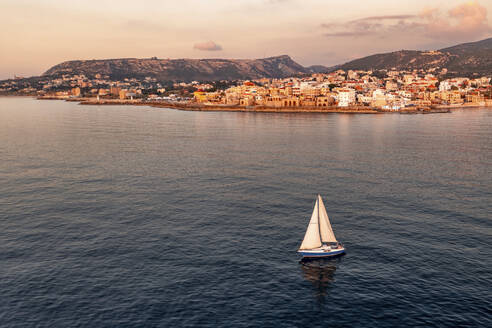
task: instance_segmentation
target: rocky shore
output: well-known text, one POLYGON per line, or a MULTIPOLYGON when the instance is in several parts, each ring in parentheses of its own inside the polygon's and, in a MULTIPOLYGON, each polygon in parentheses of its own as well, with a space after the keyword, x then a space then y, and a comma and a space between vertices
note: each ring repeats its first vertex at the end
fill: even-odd
POLYGON ((176 102, 154 101, 147 101, 138 99, 132 100, 108 99, 82 98, 72 98, 49 96, 36 97, 41 100, 63 100, 73 102, 78 102, 82 105, 123 105, 148 106, 162 108, 170 108, 189 111, 205 111, 250 112, 279 113, 346 113, 369 114, 395 113, 406 114, 417 114, 440 113, 445 113, 450 112, 450 108, 458 108, 453 107, 417 108, 413 109, 408 108, 400 111, 389 111, 363 106, 356 106, 340 108, 335 106, 329 107, 282 107, 278 108, 259 106, 235 106, 218 104, 216 105, 207 105, 189 102, 176 102))

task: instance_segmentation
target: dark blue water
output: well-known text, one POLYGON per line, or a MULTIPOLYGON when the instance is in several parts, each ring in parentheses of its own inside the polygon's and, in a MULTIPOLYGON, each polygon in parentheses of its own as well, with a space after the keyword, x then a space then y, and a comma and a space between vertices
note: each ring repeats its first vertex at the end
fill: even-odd
POLYGON ((348 327, 484 327, 492 325, 492 109, 457 110, 450 114, 416 115, 353 115, 218 113, 187 112, 141 107, 105 106, 81 106, 74 103, 16 98, 0 98, 0 327, 348 327), (317 192, 322 195, 338 239, 344 243, 349 254, 337 260, 300 264, 296 251, 305 232, 317 192))

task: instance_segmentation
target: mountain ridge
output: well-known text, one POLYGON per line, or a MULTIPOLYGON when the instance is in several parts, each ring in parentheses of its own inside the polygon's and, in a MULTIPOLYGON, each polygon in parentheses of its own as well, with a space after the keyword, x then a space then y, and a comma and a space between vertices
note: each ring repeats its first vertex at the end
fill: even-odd
POLYGON ((54 66, 48 69, 43 76, 81 73, 91 76, 96 74, 107 75, 117 78, 144 77, 148 76, 162 80, 182 80, 186 81, 197 80, 220 80, 253 79, 266 77, 273 78, 279 78, 309 73, 308 69, 297 63, 288 55, 279 56, 257 59, 158 59, 155 57, 142 59, 132 58, 90 60, 81 60, 67 61, 54 66))
POLYGON ((449 74, 456 75, 492 74, 492 38, 488 38, 479 41, 464 43, 453 46, 431 51, 409 50, 403 50, 385 53, 375 54, 353 60, 337 66, 332 69, 354 70, 358 69, 365 70, 387 70, 394 69, 398 70, 429 69, 434 68, 447 69, 449 74))
POLYGON ((350 70, 383 70, 444 69, 448 71, 447 75, 492 75, 492 37, 480 41, 464 43, 453 46, 431 51, 405 50, 376 54, 360 58, 338 65, 330 67, 319 65, 305 67, 297 63, 289 55, 283 55, 259 59, 159 59, 155 57, 142 59, 134 58, 105 59, 95 60, 77 60, 67 61, 56 65, 47 70, 42 76, 69 74, 84 74, 92 77, 98 74, 107 75, 115 79, 138 77, 143 78, 148 76, 164 81, 189 81, 238 80, 268 78, 282 78, 312 73, 326 73, 337 69, 350 70))

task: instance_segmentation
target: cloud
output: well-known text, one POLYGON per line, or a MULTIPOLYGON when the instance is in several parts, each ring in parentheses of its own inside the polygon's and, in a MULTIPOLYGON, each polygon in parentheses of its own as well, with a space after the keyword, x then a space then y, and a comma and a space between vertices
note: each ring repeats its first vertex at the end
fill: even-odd
POLYGON ((359 19, 353 20, 350 22, 361 22, 365 21, 384 20, 403 20, 413 18, 417 16, 415 15, 387 15, 383 16, 371 16, 359 19))
POLYGON ((433 38, 458 38, 462 39, 486 36, 492 32, 492 27, 488 24, 487 15, 487 9, 481 5, 476 1, 471 1, 459 5, 449 10, 445 16, 438 10, 434 8, 430 8, 424 9, 419 16, 426 22, 425 26, 425 30, 428 35, 433 38))
POLYGON ((292 0, 265 0, 264 2, 268 3, 269 4, 276 4, 289 2, 292 0))
POLYGON ((212 41, 209 41, 205 42, 197 43, 192 47, 195 49, 203 51, 221 51, 222 49, 222 47, 214 42, 212 41))
POLYGON ((371 32, 367 31, 341 31, 339 32, 325 33, 322 35, 329 37, 358 37, 366 35, 372 34, 371 32))
POLYGON ((373 16, 365 17, 343 23, 326 23, 321 25, 321 27, 330 31, 323 34, 328 37, 356 37, 372 35, 384 35, 391 31, 391 32, 395 32, 399 30, 403 31, 411 27, 416 27, 411 20, 418 16, 412 15, 388 15, 384 16, 373 16))
POLYGON ((320 25, 326 32, 322 34, 327 37, 351 37, 372 36, 380 38, 410 36, 419 36, 433 40, 448 40, 452 41, 467 40, 483 37, 487 37, 492 31, 487 19, 487 9, 476 1, 469 1, 456 6, 445 12, 435 8, 425 8, 419 15, 405 14, 363 17, 358 19, 340 23, 327 23, 320 25))
POLYGON ((123 25, 123 29, 124 28, 127 30, 149 31, 158 31, 163 30, 163 26, 159 24, 152 22, 148 20, 138 19, 127 20, 123 25))

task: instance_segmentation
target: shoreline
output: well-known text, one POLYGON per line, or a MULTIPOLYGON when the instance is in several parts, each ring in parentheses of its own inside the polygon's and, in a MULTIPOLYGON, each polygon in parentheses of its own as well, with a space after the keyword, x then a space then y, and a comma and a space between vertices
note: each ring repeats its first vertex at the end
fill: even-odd
POLYGON ((334 114, 338 113, 343 114, 420 114, 443 113, 449 113, 451 108, 410 109, 399 111, 387 111, 369 107, 360 106, 346 107, 348 108, 332 107, 323 108, 317 107, 281 107, 249 106, 245 107, 240 106, 220 105, 203 105, 195 103, 182 103, 158 101, 125 100, 113 99, 101 99, 97 101, 93 98, 65 98, 53 96, 43 96, 35 98, 39 100, 64 100, 70 102, 77 102, 81 105, 100 106, 128 105, 141 106, 148 106, 156 108, 168 108, 186 111, 226 112, 249 112, 272 113, 319 113, 334 114))
POLYGON ((487 108, 492 108, 492 106, 485 104, 466 103, 455 105, 436 105, 430 108, 406 108, 396 111, 392 111, 362 106, 354 106, 345 108, 335 107, 287 107, 243 106, 236 106, 217 104, 219 105, 207 105, 195 103, 185 103, 158 101, 146 101, 138 99, 135 100, 105 99, 96 100, 95 98, 73 98, 50 96, 16 95, 9 94, 0 96, 4 97, 30 97, 39 100, 63 100, 69 102, 76 102, 81 105, 100 106, 130 105, 137 106, 148 106, 156 108, 167 108, 186 111, 225 112, 248 112, 271 113, 301 113, 352 114, 422 114, 445 113, 450 113, 452 109, 487 108))

